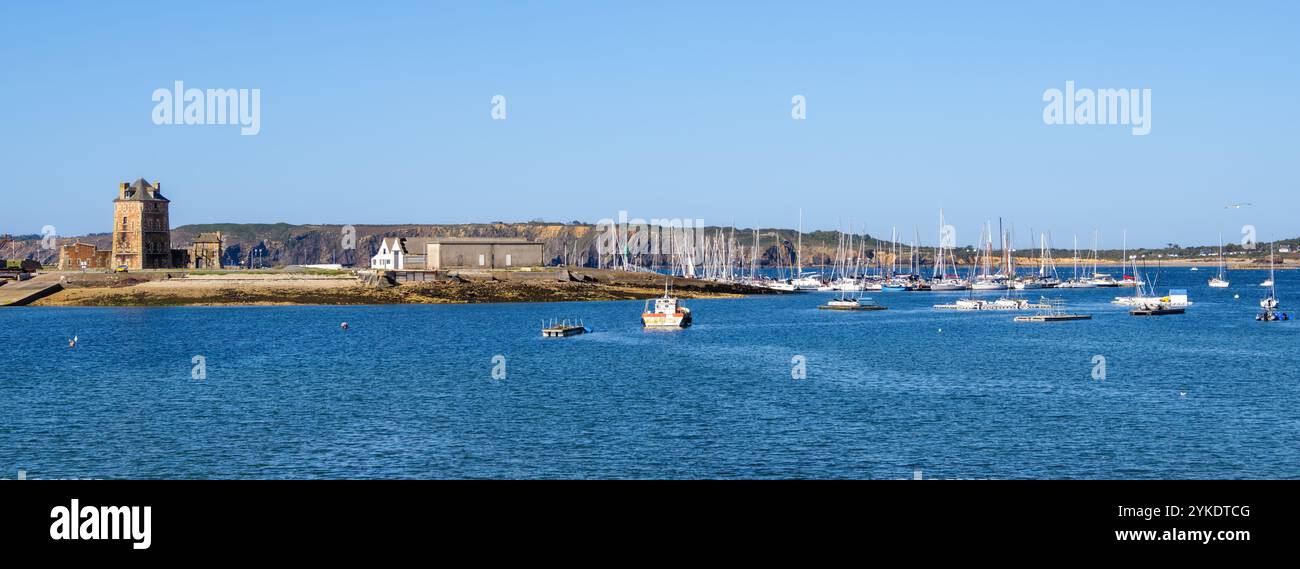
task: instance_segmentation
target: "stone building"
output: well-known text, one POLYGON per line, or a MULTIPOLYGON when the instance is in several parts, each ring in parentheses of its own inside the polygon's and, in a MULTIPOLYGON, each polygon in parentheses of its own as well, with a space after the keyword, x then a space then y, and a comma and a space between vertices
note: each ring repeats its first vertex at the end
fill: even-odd
POLYGON ((371 268, 397 270, 436 270, 460 268, 505 269, 515 267, 531 267, 544 265, 544 243, 521 238, 387 238, 382 241, 376 255, 372 257, 371 268))
POLYGON ((223 246, 224 240, 220 231, 214 232, 200 233, 194 240, 189 252, 189 267, 197 269, 222 269, 223 246))
POLYGON ((160 193, 160 183, 151 184, 142 178, 132 183, 120 183, 118 198, 114 200, 114 211, 112 249, 112 266, 123 266, 129 269, 164 269, 173 267, 168 208, 170 201, 160 193))
POLYGON ((444 238, 434 240, 426 245, 426 268, 430 270, 459 268, 508 269, 506 268, 540 266, 544 264, 544 243, 521 238, 444 238))
POLYGON ((60 254, 58 266, 59 270, 106 269, 110 267, 112 256, 111 250, 100 250, 94 244, 77 241, 72 243, 63 245, 60 250, 60 254))

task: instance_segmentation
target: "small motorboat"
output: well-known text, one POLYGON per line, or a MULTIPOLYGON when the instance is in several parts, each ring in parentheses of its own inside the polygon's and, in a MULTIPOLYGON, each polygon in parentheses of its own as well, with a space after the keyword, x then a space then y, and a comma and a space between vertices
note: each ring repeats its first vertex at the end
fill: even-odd
POLYGON ((692 314, 690 309, 682 305, 679 299, 670 295, 670 291, 666 283, 664 297, 654 299, 653 310, 650 305, 651 301, 647 300, 641 317, 644 328, 684 328, 692 324, 692 314))

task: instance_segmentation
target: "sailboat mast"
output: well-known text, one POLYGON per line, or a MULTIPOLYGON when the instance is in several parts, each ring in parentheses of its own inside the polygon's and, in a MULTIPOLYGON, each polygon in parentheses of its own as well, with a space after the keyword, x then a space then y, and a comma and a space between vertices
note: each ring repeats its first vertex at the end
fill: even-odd
POLYGON ((1219 257, 1218 278, 1224 279, 1225 267, 1225 263, 1223 253, 1223 244, 1222 235, 1220 232, 1219 239, 1219 257))
POLYGON ((939 241, 936 250, 936 254, 935 265, 933 273, 933 277, 937 279, 942 278, 947 273, 944 270, 945 262, 944 257, 943 230, 944 220, 942 210, 940 210, 939 217, 939 241))
MULTIPOLYGON (((1127 229, 1124 229, 1122 235, 1122 245, 1121 274, 1121 279, 1123 276, 1123 272, 1127 263, 1128 259, 1127 252, 1127 229)), ((1133 276, 1136 278, 1136 275, 1133 276)))
POLYGON ((1078 281, 1079 261, 1077 239, 1077 234, 1074 234, 1073 239, 1073 248, 1074 252, 1072 274, 1072 279, 1078 281))
POLYGON ((798 234, 797 239, 796 265, 797 271, 794 278, 799 278, 802 274, 802 221, 803 217, 801 207, 799 211, 798 234))

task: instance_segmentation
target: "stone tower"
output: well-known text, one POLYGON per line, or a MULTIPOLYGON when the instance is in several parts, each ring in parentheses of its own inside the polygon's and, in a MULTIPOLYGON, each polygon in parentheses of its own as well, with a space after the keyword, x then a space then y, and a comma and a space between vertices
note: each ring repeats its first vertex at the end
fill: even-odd
POLYGON ((142 178, 132 183, 120 183, 118 198, 114 200, 114 212, 112 251, 112 266, 124 266, 131 270, 171 268, 171 246, 168 208, 169 200, 160 194, 160 183, 151 184, 142 178))

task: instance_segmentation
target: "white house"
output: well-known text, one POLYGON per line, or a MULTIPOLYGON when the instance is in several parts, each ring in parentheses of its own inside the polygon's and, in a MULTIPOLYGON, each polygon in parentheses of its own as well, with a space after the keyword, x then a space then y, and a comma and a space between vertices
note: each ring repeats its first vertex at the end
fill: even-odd
POLYGON ((427 244, 434 239, 428 238, 386 238, 382 240, 378 252, 371 258, 371 269, 399 270, 421 270, 425 268, 426 250, 427 244))
POLYGON ((373 269, 400 269, 403 260, 401 251, 399 246, 396 251, 390 244, 390 241, 397 244, 397 239, 388 239, 386 238, 382 240, 377 253, 372 257, 370 267, 373 269))

